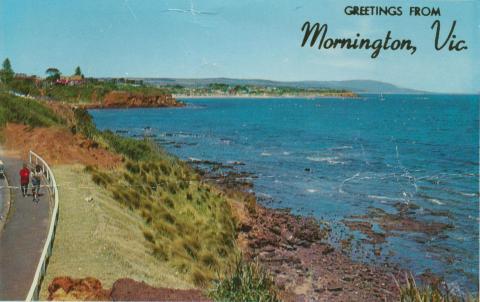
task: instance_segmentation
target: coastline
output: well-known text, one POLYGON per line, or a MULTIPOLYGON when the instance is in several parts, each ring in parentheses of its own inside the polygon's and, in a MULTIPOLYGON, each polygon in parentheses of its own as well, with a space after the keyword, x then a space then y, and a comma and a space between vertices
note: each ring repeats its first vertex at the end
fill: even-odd
POLYGON ((281 95, 277 96, 271 95, 258 96, 252 95, 179 95, 173 94, 175 95, 171 95, 176 99, 331 99, 329 98, 338 99, 358 99, 361 97, 356 94, 350 96, 336 95, 321 95, 309 96, 287 95, 281 95))
MULTIPOLYGON (((294 215, 283 210, 270 209, 257 204, 253 212, 241 217, 245 218, 238 227, 238 242, 245 254, 252 260, 257 259, 275 276, 277 286, 287 295, 291 295, 289 301, 298 300, 302 298, 307 300, 329 298, 328 301, 338 301, 351 300, 357 298, 364 301, 383 301, 385 297, 393 298, 398 297, 399 289, 396 285, 395 280, 403 284, 404 279, 399 274, 405 272, 393 266, 386 268, 376 264, 362 264, 351 259, 344 251, 343 245, 336 248, 322 240, 324 235, 319 235, 315 223, 310 223, 307 217, 294 215)), ((79 147, 87 153, 99 152, 97 148, 87 140, 79 143, 68 143, 67 145, 75 148, 79 147)), ((242 194, 242 186, 233 181, 233 195, 242 194)), ((236 199, 236 203, 241 203, 245 208, 249 205, 240 199, 236 199)), ((245 199, 253 198, 257 202, 254 194, 246 194, 245 199)), ((95 155, 93 162, 100 162, 95 155)))

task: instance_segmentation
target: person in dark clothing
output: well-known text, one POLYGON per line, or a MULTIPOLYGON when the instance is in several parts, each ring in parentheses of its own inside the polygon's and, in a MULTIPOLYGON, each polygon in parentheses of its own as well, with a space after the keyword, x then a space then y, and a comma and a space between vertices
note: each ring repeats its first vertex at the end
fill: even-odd
POLYGON ((30 171, 27 166, 28 165, 24 163, 22 168, 19 173, 20 177, 21 190, 22 192, 23 197, 26 197, 28 189, 28 187, 30 179, 30 171))
POLYGON ((43 171, 40 165, 36 164, 35 168, 31 173, 32 183, 32 187, 33 201, 38 203, 39 201, 39 197, 38 199, 40 188, 41 180, 42 174, 43 176, 43 171))

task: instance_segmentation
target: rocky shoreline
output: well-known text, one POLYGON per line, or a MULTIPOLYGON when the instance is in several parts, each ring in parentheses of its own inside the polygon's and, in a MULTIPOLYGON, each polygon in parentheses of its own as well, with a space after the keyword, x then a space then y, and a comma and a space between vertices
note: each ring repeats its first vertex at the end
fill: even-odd
MULTIPOLYGON (((238 240, 246 258, 262 263, 274 276, 277 285, 288 298, 287 301, 386 301, 398 300, 399 291, 397 283, 404 284, 408 271, 388 261, 396 252, 381 249, 388 237, 395 237, 404 232, 418 233, 417 240, 420 244, 432 236, 441 236, 445 230, 453 228, 451 224, 420 220, 415 215, 415 211, 420 207, 412 203, 395 203, 396 213, 388 213, 379 208, 371 207, 366 214, 349 216, 341 220, 340 224, 347 232, 343 234, 337 230, 332 231, 328 223, 318 221, 310 217, 294 215, 288 210, 267 208, 256 202, 269 203, 264 197, 255 195, 253 181, 256 175, 246 172, 240 172, 235 168, 245 163, 235 162, 230 164, 196 159, 189 161, 197 170, 204 180, 217 186, 234 200, 246 200, 237 216, 241 217, 238 240), (351 259, 355 252, 359 252, 366 257, 368 264, 351 259), (365 238, 356 241, 348 230, 364 234, 365 238), (374 229, 373 224, 379 225, 382 231, 374 229)), ((443 278, 427 270, 415 276, 426 285, 437 286, 444 284, 443 278)), ((429 216, 448 216, 448 212, 425 210, 429 216)))
MULTIPOLYGON (((327 239, 333 235, 330 226, 313 218, 293 214, 288 210, 267 208, 257 203, 257 198, 252 191, 253 185, 249 179, 253 177, 245 173, 231 172, 218 174, 217 163, 211 171, 203 171, 203 178, 219 187, 228 196, 235 200, 244 199, 244 203, 235 203, 236 217, 240 217, 237 242, 248 260, 257 261, 261 264, 271 273, 284 301, 391 301, 398 300, 400 293, 396 282, 403 283, 406 273, 394 265, 382 264, 373 265, 356 262, 350 258, 348 251, 348 243, 335 248, 327 239)), ((227 164, 223 168, 230 168, 227 164)))
POLYGON ((352 261, 346 254, 335 248, 325 240, 328 236, 330 231, 328 226, 320 226, 317 221, 312 218, 297 216, 285 211, 270 209, 257 205, 254 212, 242 223, 239 238, 246 256, 250 259, 259 261, 271 272, 279 289, 283 291, 284 299, 290 301, 395 301, 399 293, 395 280, 403 280, 403 276, 397 267, 367 265, 352 261))

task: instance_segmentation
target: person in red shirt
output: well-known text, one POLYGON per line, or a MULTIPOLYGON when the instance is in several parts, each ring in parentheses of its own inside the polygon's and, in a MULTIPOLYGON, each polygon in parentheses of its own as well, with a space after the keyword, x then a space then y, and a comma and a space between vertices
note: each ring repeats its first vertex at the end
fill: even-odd
POLYGON ((27 167, 27 164, 24 163, 22 168, 19 173, 20 175, 21 190, 24 198, 27 194, 30 177, 30 171, 27 167))

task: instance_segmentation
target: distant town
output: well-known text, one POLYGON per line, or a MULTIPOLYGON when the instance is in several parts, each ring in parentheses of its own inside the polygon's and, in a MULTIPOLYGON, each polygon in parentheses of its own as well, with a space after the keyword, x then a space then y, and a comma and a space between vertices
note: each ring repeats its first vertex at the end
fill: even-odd
POLYGON ((156 84, 136 78, 102 78, 86 77, 83 73, 80 66, 75 67, 70 75, 61 72, 58 68, 50 67, 46 69, 44 77, 40 76, 14 72, 11 62, 8 58, 4 60, 0 74, 2 85, 6 85, 13 92, 27 96, 62 99, 68 101, 90 102, 110 91, 119 90, 145 93, 149 95, 156 94, 169 94, 180 97, 325 97, 329 96, 348 97, 355 97, 356 95, 350 91, 345 89, 300 87, 280 85, 279 86, 271 85, 211 83, 193 86, 184 86, 176 83, 170 84, 156 84))

